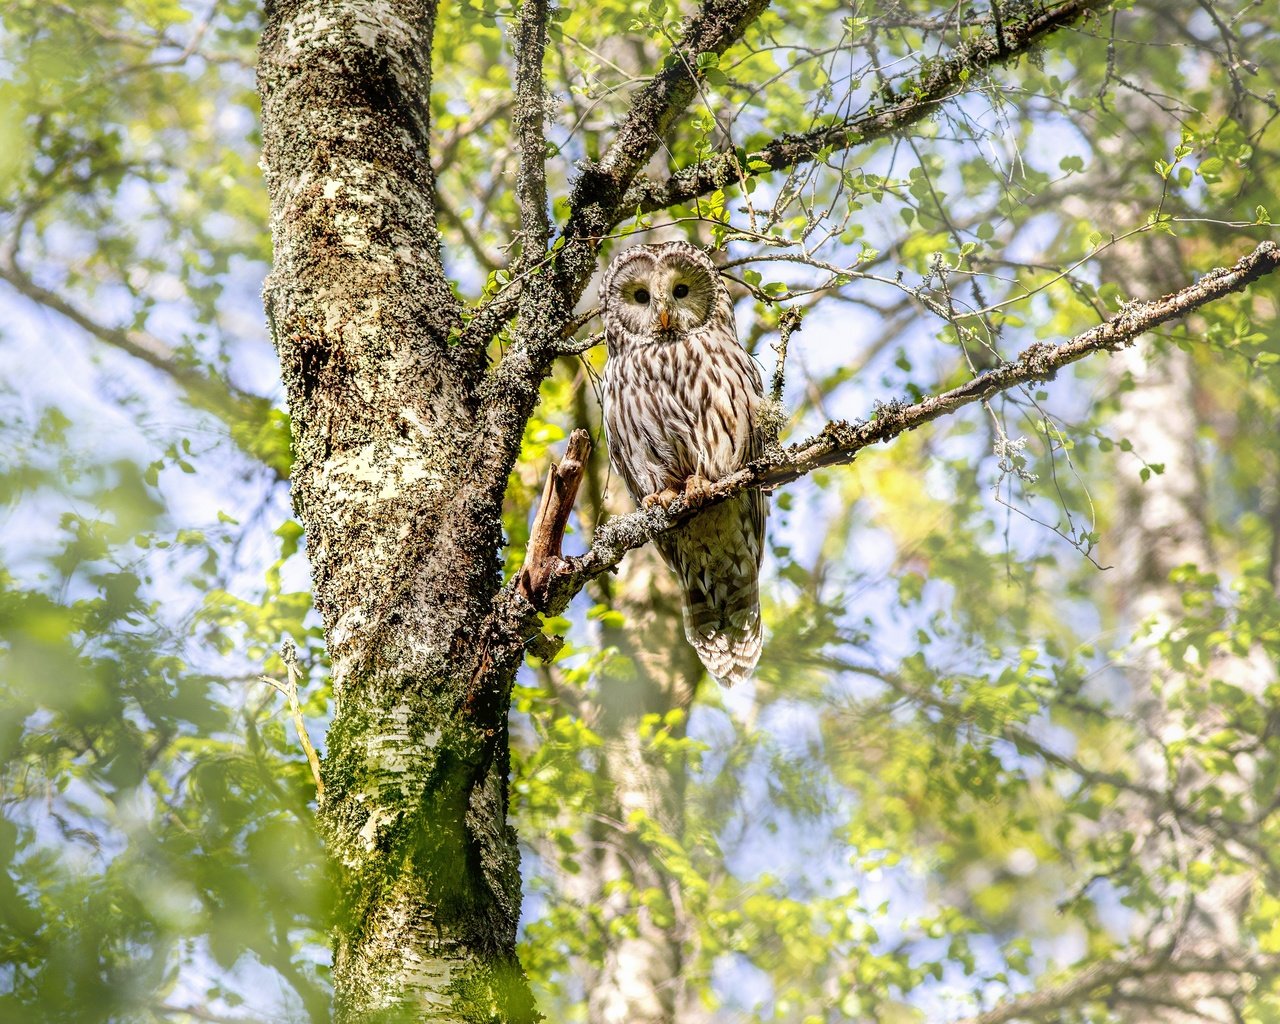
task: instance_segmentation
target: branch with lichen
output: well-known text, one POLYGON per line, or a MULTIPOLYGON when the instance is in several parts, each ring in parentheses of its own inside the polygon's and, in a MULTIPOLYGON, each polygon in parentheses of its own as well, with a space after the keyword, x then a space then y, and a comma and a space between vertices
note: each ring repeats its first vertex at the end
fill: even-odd
POLYGON ((815 129, 775 139, 762 148, 746 154, 745 167, 736 152, 723 153, 676 172, 663 183, 645 179, 632 184, 618 206, 621 216, 656 212, 737 183, 744 174, 749 177, 789 168, 817 157, 825 150, 840 151, 899 133, 936 112, 941 105, 966 90, 973 75, 1011 61, 1033 49, 1049 34, 1082 20, 1086 15, 1108 5, 1111 0, 1068 0, 1018 21, 1005 23, 1002 31, 964 41, 950 57, 926 62, 918 77, 898 90, 897 97, 880 108, 874 108, 815 129))
POLYGON ((543 65, 547 42, 548 0, 522 0, 516 25, 515 53, 516 57, 515 94, 516 101, 513 114, 513 131, 519 147, 519 165, 516 184, 516 194, 520 214, 522 247, 514 272, 519 274, 536 264, 545 253, 550 235, 550 223, 547 210, 545 119, 546 111, 543 65))
POLYGON ((664 135, 697 95, 696 69, 703 65, 699 58, 707 54, 720 55, 737 42, 768 5, 768 0, 706 0, 700 10, 684 22, 679 41, 652 79, 640 90, 601 159, 585 164, 572 187, 569 198, 569 215, 564 230, 565 244, 556 263, 557 284, 569 305, 575 302, 596 269, 595 262, 601 239, 628 213, 624 196, 638 173, 660 148, 664 135))
POLYGON ((589 580, 614 570, 626 553, 697 515, 701 511, 750 487, 775 488, 822 468, 852 462, 860 450, 889 440, 939 418, 1018 386, 1052 380, 1061 369, 1092 354, 1117 351, 1132 344, 1139 336, 1169 321, 1185 317, 1203 305, 1239 291, 1265 275, 1280 270, 1280 247, 1268 240, 1230 267, 1211 270, 1195 283, 1162 298, 1128 303, 1114 318, 1057 345, 1035 343, 1017 357, 958 386, 909 405, 894 402, 879 406, 872 420, 830 422, 810 438, 783 448, 776 446, 739 471, 714 483, 706 499, 694 506, 679 497, 666 511, 657 506, 612 519, 597 531, 589 552, 562 560, 559 570, 544 584, 544 597, 536 610, 558 614, 589 580))

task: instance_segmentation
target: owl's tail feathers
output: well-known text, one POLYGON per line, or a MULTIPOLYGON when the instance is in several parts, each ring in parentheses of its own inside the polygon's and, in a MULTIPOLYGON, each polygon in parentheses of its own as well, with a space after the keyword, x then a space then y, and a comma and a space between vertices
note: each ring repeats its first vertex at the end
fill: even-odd
POLYGON ((729 687, 750 677, 761 655, 762 637, 758 594, 753 593, 750 600, 735 602, 728 607, 719 607, 706 600, 707 595, 694 588, 687 591, 683 609, 686 638, 709 673, 723 685, 729 687))
POLYGON ((759 575, 764 534, 764 499, 758 491, 740 493, 732 499, 711 508, 679 530, 658 539, 658 548, 679 578, 682 592, 683 619, 685 636, 710 674, 727 687, 750 677, 760 657, 762 645, 759 575))

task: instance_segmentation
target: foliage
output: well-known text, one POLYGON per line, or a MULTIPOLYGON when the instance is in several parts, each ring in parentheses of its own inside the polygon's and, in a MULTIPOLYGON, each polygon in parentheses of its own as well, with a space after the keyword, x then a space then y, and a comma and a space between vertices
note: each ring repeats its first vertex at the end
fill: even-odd
MULTIPOLYGON (((1247 883, 1238 924, 1258 958, 1280 958, 1274 799, 1280 558, 1280 335, 1274 282, 1150 339, 1151 365, 1187 368, 1182 432, 1126 411, 1151 380, 1133 360, 1082 366, 1040 390, 1017 390, 775 495, 765 615, 769 636, 756 687, 638 716, 632 730, 642 763, 681 794, 678 818, 619 803, 605 706, 641 670, 620 637, 637 617, 620 584, 606 583, 544 629, 567 638, 556 656, 533 660, 514 697, 513 807, 527 852, 523 960, 550 1020, 585 1020, 588 989, 622 942, 657 931, 674 937, 687 1004, 721 1021, 951 1020, 1147 950, 1231 876, 1247 883), (602 876, 600 849, 626 848, 634 866, 602 876)), ((6 526, 0 545, 0 855, 0 1018, 20 1020, 327 1019, 327 880, 312 820, 315 786, 283 700, 257 677, 286 678, 276 649, 286 635, 303 646, 305 717, 318 740, 329 710, 322 637, 305 587, 302 540, 280 493, 287 443, 256 293, 269 256, 256 154, 253 4, 11 3, 1 15, 0 218, 6 358, 0 405, 6 526)), ((1274 232, 1280 27, 1266 5, 1118 3, 1000 67, 975 61, 973 41, 997 30, 990 7, 786 2, 771 6, 726 56, 699 63, 699 101, 664 136, 655 178, 729 151, 741 155, 738 185, 622 225, 613 248, 644 231, 682 233, 721 249, 744 336, 768 370, 780 311, 811 308, 786 364, 791 432, 955 384, 1042 339, 1061 338, 1234 258, 1274 232), (960 94, 908 128, 770 175, 748 158, 776 138, 907 102, 955 61, 960 94)), ((459 294, 474 302, 511 289, 510 246, 516 236, 509 7, 469 4, 444 10, 436 35, 433 141, 447 263, 459 294)), ((632 96, 678 40, 686 7, 665 1, 607 0, 554 11, 548 60, 548 187, 558 221, 578 166, 601 155, 632 96)), ((516 570, 544 471, 573 425, 598 425, 599 348, 563 360, 547 384, 508 490, 505 573, 516 570)), ((1153 996, 1137 976, 1057 1005, 1060 1020, 1120 1020, 1153 996)), ((600 444, 575 524, 580 538, 614 508, 600 444)), ((1280 1013, 1273 974, 1237 994, 1241 1020, 1264 1022, 1280 1013)), ((999 12, 1009 32, 1036 6, 1006 1, 999 12)))

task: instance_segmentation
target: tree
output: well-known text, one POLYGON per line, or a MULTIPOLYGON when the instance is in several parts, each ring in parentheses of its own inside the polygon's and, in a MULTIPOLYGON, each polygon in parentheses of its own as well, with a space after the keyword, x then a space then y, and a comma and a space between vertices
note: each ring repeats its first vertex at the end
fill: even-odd
MULTIPOLYGON (((954 7, 708 3, 438 10, 431 2, 268 3, 257 65, 272 270, 263 291, 287 400, 286 419, 252 386, 236 343, 237 289, 264 263, 264 198, 248 174, 250 8, 223 3, 196 25, 172 4, 21 6, 6 14, 10 147, 0 277, 123 359, 149 365, 194 417, 143 444, 71 454, 88 418, 58 391, 33 411, 9 403, 11 437, 35 436, 36 449, 8 475, 24 522, 69 507, 57 530, 5 545, 7 885, 3 930, 12 1012, 70 1019, 92 1005, 104 1017, 232 1015, 248 953, 294 992, 289 1012, 327 1016, 327 966, 314 952, 330 926, 338 1020, 1268 1019, 1275 1011, 1274 14, 1207 1, 1192 9, 1082 1, 954 7), (724 699, 704 686, 677 634, 668 580, 635 549, 697 509, 624 513, 595 446, 575 521, 590 547, 516 584, 542 479, 568 428, 599 423, 588 381, 599 368, 589 289, 602 251, 674 231, 711 245, 739 295, 745 342, 777 338, 775 393, 789 444, 716 487, 713 501, 744 487, 778 487, 769 634, 755 694, 724 699), (303 531, 290 522, 274 533, 207 515, 186 524, 171 481, 199 468, 275 493, 286 468, 303 530, 317 616, 288 581, 303 531), (264 670, 296 705, 303 736, 333 699, 320 772, 286 730, 264 670), (232 543, 274 536, 273 566, 252 598, 242 592, 232 543), (523 882, 512 814, 547 887, 518 947, 523 882), (215 422, 239 453, 194 451, 192 432, 215 422), (806 871, 763 871, 760 849, 812 857, 806 871), (335 902, 329 907, 315 836, 324 840, 335 902)), ((143 408, 174 406, 148 383, 143 408)))

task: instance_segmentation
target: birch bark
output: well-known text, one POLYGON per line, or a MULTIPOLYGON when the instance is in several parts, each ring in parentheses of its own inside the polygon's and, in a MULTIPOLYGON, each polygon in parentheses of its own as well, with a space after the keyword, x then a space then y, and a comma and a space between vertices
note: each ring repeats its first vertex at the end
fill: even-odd
MULTIPOLYGON (((1128 629, 1142 627, 1149 639, 1136 644, 1128 668, 1134 719, 1143 739, 1136 749, 1137 777, 1153 781, 1168 794, 1168 807, 1133 801, 1126 808, 1131 830, 1140 837, 1136 852, 1154 880, 1164 875, 1165 901, 1160 913, 1136 923, 1148 947, 1162 952, 1168 962, 1239 963, 1254 950, 1243 926, 1259 880, 1253 869, 1223 872, 1204 884, 1192 883, 1188 874, 1194 864, 1224 864, 1219 852, 1223 837, 1187 818, 1186 811, 1201 807, 1199 792, 1211 782, 1251 811, 1257 802, 1244 784, 1251 774, 1248 755, 1236 757, 1235 772, 1212 779, 1194 754, 1173 754, 1190 738, 1190 751, 1227 724, 1212 705, 1194 717, 1188 714, 1186 691, 1219 678, 1260 698, 1275 671, 1254 657, 1218 655, 1203 679, 1172 670, 1158 652, 1159 641, 1187 614, 1173 571, 1188 564, 1203 572, 1226 571, 1211 539, 1209 500, 1198 438, 1201 427, 1194 354, 1175 347, 1146 346, 1120 352, 1108 369, 1120 406, 1110 429, 1132 443, 1135 454, 1165 467, 1143 481, 1132 471, 1120 477, 1117 489, 1115 602, 1128 629)), ((1126 986, 1126 1019, 1147 1024, 1230 1024, 1240 1019, 1240 1001, 1250 985, 1248 977, 1225 969, 1172 972, 1126 986)), ((1180 261, 1175 247, 1156 244, 1146 258, 1133 261, 1136 288, 1162 288, 1177 276, 1180 261)))
POLYGON ((517 848, 507 821, 506 693, 483 684, 510 677, 513 667, 473 642, 498 586, 499 516, 464 487, 476 450, 478 355, 448 345, 460 314, 440 261, 429 153, 428 98, 435 5, 427 0, 300 0, 268 4, 258 71, 263 104, 263 164, 271 197, 274 268, 263 290, 293 418, 293 502, 305 526, 317 607, 323 616, 332 661, 336 711, 329 734, 320 822, 339 880, 334 972, 338 1021, 536 1019, 514 950, 520 899, 517 848))

